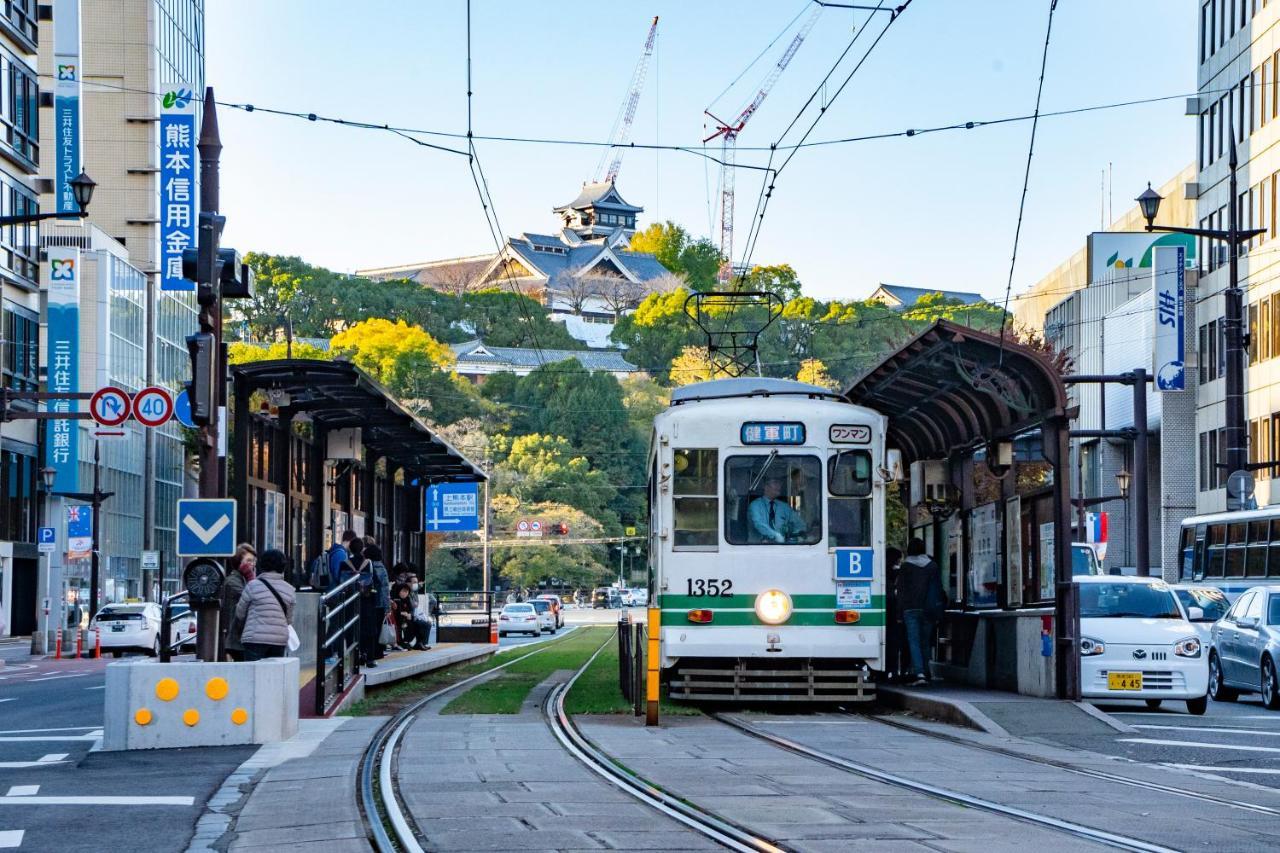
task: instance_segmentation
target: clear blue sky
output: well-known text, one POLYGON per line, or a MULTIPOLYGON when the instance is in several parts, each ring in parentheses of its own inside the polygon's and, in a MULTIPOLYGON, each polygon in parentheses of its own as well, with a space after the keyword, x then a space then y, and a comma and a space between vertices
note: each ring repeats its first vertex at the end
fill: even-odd
MULTIPOLYGON (((1013 123, 998 127, 804 150, 780 177, 753 261, 791 264, 812 296, 862 298, 881 281, 1003 295, 1031 124, 1013 123)), ((473 0, 474 125, 477 133, 606 140, 653 15, 660 15, 659 45, 635 124, 636 142, 699 143, 705 107, 805 5, 801 0, 662 0, 568 3, 473 0)), ((229 246, 286 254, 344 271, 494 250, 464 158, 421 148, 389 134, 223 109, 222 203, 229 246)), ((207 4, 207 76, 219 99, 416 128, 466 130, 464 0, 368 0, 221 0, 207 4)), ((1033 105, 1049 0, 915 0, 820 123, 812 138, 822 139, 1029 113, 1033 105)), ((1076 250, 1101 221, 1101 171, 1113 164, 1114 210, 1120 214, 1148 181, 1161 184, 1194 158, 1195 129, 1180 100, 1041 121, 1014 288, 1017 293, 1076 250)), ((1046 110, 1195 92, 1195 3, 1189 0, 1061 0, 1055 18, 1042 109, 1046 110)), ((505 233, 553 230, 552 207, 570 200, 596 169, 599 149, 486 142, 478 146, 505 233)), ((618 185, 627 200, 646 208, 640 223, 672 218, 697 234, 711 234, 716 167, 688 154, 633 151, 626 156, 618 185)), ((769 145, 799 108, 868 13, 828 9, 742 137, 740 146, 769 145)), ((732 114, 745 103, 788 38, 784 38, 718 106, 732 114)), ((758 173, 738 171, 739 238, 744 237, 759 188, 758 173)), ((739 162, 760 162, 763 153, 743 151, 739 162)))

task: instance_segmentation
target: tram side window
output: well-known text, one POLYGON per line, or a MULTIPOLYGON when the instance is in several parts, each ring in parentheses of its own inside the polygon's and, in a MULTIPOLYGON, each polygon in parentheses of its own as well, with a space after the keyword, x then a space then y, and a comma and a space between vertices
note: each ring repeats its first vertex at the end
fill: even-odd
POLYGON ((1228 525, 1228 538, 1226 554, 1225 576, 1230 577, 1244 576, 1244 569, 1246 524, 1242 522, 1235 522, 1228 525))
POLYGON ((855 451, 842 451, 828 459, 828 511, 829 543, 830 547, 865 547, 871 545, 872 466, 870 452, 859 450, 855 451))
POLYGON ((817 457, 810 455, 779 455, 774 452, 769 455, 730 456, 726 463, 725 507, 726 537, 730 544, 741 545, 775 544, 780 545, 813 545, 822 538, 822 507, 821 464, 817 457))
POLYGON ((714 550, 717 546, 718 522, 718 450, 713 448, 705 449, 678 449, 674 451, 673 498, 673 549, 678 550, 714 550))
POLYGON ((1266 577, 1268 542, 1268 522, 1264 520, 1248 522, 1249 540, 1245 565, 1245 577, 1266 577))
POLYGON ((1225 558, 1226 524, 1215 524, 1208 527, 1208 553, 1207 568, 1205 572, 1205 577, 1223 577, 1225 558))

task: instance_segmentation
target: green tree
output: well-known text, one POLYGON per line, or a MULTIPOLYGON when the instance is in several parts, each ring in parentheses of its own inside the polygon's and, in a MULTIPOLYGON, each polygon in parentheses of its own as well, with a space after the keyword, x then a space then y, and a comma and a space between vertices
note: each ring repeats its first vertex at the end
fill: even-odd
POLYGON ((545 307, 530 297, 495 288, 468 293, 461 298, 461 313, 459 322, 473 338, 478 338, 492 346, 579 350, 585 348, 584 344, 571 336, 564 325, 548 318, 545 307))
POLYGON ((681 276, 689 287, 696 290, 708 290, 714 287, 722 259, 719 249, 707 238, 692 238, 682 226, 670 221, 654 224, 633 236, 629 247, 631 251, 652 253, 669 270, 681 276))
MULTIPOLYGON (((239 342, 231 342, 228 347, 228 362, 233 365, 251 363, 260 361, 285 359, 289 353, 287 342, 276 342, 269 345, 258 345, 239 342)), ((328 360, 332 357, 329 351, 301 341, 295 341, 292 346, 292 358, 300 359, 328 360)))
POLYGON ((575 452, 575 448, 562 436, 533 433, 512 438, 501 436, 495 438, 494 446, 501 460, 494 468, 492 486, 498 493, 514 497, 522 504, 550 502, 567 504, 594 518, 612 532, 619 530, 617 515, 608 505, 617 497, 617 491, 604 472, 593 469, 587 458, 575 452))
POLYGON ((801 364, 796 377, 797 381, 803 382, 833 390, 837 388, 837 381, 828 373, 825 365, 819 359, 806 359, 801 364))
MULTIPOLYGON (((608 575, 605 549, 602 545, 561 544, 564 540, 558 537, 545 535, 541 540, 530 540, 529 544, 494 547, 490 560, 497 574, 516 588, 533 588, 541 586, 553 578, 574 586, 595 585, 608 575)), ((573 506, 553 501, 526 503, 506 498, 495 502, 495 526, 502 538, 513 537, 518 520, 536 520, 542 522, 545 531, 553 524, 566 524, 570 531, 568 539, 599 538, 604 531, 600 523, 573 506)))

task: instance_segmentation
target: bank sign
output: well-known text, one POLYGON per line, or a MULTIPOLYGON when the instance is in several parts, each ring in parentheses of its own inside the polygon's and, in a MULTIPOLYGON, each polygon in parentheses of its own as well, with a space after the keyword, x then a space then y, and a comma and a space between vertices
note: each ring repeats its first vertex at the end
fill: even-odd
POLYGON ((161 289, 171 291, 193 291, 196 283, 183 278, 183 251, 196 248, 197 209, 196 204, 196 137, 195 104, 192 91, 177 84, 164 88, 160 116, 160 147, 161 289))
POLYGON ((1185 374, 1185 275, 1186 251, 1184 246, 1155 246, 1152 267, 1154 303, 1153 367, 1156 389, 1160 391, 1182 391, 1186 389, 1185 374))
MULTIPOLYGON (((79 392, 78 362, 79 356, 80 250, 74 247, 49 246, 47 250, 48 276, 47 330, 45 336, 48 391, 58 393, 79 392)), ((46 465, 55 470, 54 491, 79 492, 78 467, 78 448, 79 426, 75 419, 55 418, 48 421, 48 432, 45 447, 46 465)), ((52 413, 69 413, 78 411, 78 402, 71 399, 55 399, 45 402, 46 411, 52 413)))

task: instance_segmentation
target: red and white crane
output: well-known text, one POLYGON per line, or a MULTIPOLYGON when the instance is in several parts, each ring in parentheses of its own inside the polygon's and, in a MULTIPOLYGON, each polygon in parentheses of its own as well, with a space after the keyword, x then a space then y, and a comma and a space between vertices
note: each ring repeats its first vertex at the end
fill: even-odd
POLYGON ((735 187, 735 163, 737 138, 747 123, 758 110, 816 23, 824 8, 816 3, 814 8, 760 85, 755 94, 732 122, 725 122, 708 111, 704 113, 716 122, 716 131, 704 139, 704 143, 717 138, 721 138, 721 222, 720 251, 724 260, 719 273, 719 282, 726 285, 732 276, 735 187))
POLYGON ((610 147, 605 149, 596 170, 596 182, 612 182, 617 178, 630 136, 631 130, 644 84, 650 59, 653 54, 659 18, 655 15, 649 29, 642 54, 636 65, 627 95, 623 102, 610 135, 610 147), (610 151, 616 152, 606 172, 603 170, 610 151))

